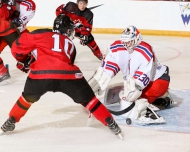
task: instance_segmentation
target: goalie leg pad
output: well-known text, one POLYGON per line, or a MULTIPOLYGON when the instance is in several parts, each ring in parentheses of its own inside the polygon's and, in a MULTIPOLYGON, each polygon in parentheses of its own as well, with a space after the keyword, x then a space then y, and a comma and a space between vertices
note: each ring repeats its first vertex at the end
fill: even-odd
POLYGON ((148 102, 147 99, 142 98, 137 100, 136 100, 135 104, 136 110, 135 119, 139 119, 138 118, 145 115, 147 111, 148 102))
POLYGON ((152 124, 159 124, 164 123, 166 122, 163 117, 159 116, 156 112, 153 111, 148 102, 147 99, 142 99, 144 98, 137 100, 136 103, 137 110, 136 113, 136 118, 135 118, 137 123, 141 125, 152 124))
POLYGON ((107 124, 107 122, 105 121, 108 117, 113 118, 112 116, 105 106, 95 97, 86 105, 85 109, 86 108, 87 109, 93 114, 95 118, 101 122, 106 126, 107 124))
MULTIPOLYGON (((129 118, 133 119, 135 116, 136 107, 134 106, 132 109, 124 114, 120 115, 125 118, 129 118)), ((125 100, 121 100, 120 103, 120 110, 126 109, 126 108, 131 106, 132 102, 129 102, 125 100)))

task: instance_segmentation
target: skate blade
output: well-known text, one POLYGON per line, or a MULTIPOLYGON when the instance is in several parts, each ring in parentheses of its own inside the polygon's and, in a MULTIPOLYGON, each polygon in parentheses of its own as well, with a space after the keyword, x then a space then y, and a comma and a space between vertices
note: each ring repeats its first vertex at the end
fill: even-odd
POLYGON ((125 140, 124 139, 121 133, 117 134, 117 135, 121 140, 125 140))
POLYGON ((0 135, 4 134, 5 133, 1 128, 0 131, 0 135))
POLYGON ((87 121, 87 126, 89 127, 93 124, 94 118, 95 117, 91 114, 87 121))

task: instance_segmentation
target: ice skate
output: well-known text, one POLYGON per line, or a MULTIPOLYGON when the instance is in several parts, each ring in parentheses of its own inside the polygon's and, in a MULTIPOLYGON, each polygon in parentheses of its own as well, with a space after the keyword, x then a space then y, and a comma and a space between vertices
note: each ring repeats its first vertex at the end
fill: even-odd
POLYGON ((152 104, 160 109, 163 109, 168 108, 173 105, 176 104, 171 97, 168 96, 164 98, 159 98, 155 100, 152 104))
POLYGON ((9 73, 9 70, 7 70, 7 71, 4 75, 0 75, 0 85, 6 85, 10 83, 11 83, 11 78, 10 80, 11 77, 9 73))
POLYGON ((166 122, 163 117, 159 116, 157 113, 152 110, 153 109, 148 108, 146 114, 139 117, 136 121, 136 123, 140 124, 141 125, 157 124, 161 124, 166 123, 166 122))
POLYGON ((115 122, 116 121, 109 117, 105 120, 107 123, 109 128, 114 134, 119 136, 119 138, 123 140, 123 138, 121 134, 121 130, 117 123, 115 122))
POLYGON ((15 128, 15 124, 16 122, 14 117, 9 117, 11 118, 8 118, 6 122, 1 126, 1 133, 8 132, 9 131, 13 131, 15 128))

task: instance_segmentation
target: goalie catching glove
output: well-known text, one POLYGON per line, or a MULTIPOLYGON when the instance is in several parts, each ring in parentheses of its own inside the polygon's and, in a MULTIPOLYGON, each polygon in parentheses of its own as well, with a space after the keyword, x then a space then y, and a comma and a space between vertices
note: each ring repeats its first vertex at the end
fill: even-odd
POLYGON ((88 81, 88 82, 95 94, 100 95, 102 95, 106 89, 109 84, 111 80, 111 77, 105 72, 104 71, 102 67, 99 67, 94 74, 88 81))
POLYGON ((124 90, 123 90, 119 93, 120 99, 125 100, 131 102, 133 102, 141 96, 142 92, 142 91, 139 86, 135 83, 135 79, 133 77, 129 76, 128 76, 126 80, 124 80, 124 90))

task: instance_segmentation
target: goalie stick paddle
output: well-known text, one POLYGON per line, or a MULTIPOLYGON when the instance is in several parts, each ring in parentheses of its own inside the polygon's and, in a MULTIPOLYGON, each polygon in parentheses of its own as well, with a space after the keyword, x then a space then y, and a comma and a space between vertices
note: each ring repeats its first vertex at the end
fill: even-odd
POLYGON ((135 105, 134 101, 130 106, 120 111, 115 111, 108 109, 110 113, 117 116, 120 115, 124 114, 130 111, 135 105))

